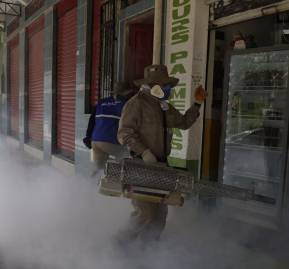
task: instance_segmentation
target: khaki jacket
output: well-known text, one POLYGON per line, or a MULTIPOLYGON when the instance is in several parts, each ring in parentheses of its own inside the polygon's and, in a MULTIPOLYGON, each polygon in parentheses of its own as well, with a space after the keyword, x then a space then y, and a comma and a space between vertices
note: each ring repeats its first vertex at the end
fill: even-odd
MULTIPOLYGON (((165 155, 164 150, 164 122, 163 111, 161 108, 159 100, 152 96, 148 93, 141 91, 129 100, 123 109, 121 118, 119 124, 118 139, 121 144, 126 145, 134 152, 138 155, 141 155, 146 149, 150 149, 153 154, 158 158, 161 159, 170 153, 170 148, 165 155)), ((172 128, 189 129, 199 116, 199 107, 193 106, 183 115, 171 105, 169 103, 169 109, 165 112, 167 128, 172 128)), ((167 136, 166 140, 170 140, 167 136)))

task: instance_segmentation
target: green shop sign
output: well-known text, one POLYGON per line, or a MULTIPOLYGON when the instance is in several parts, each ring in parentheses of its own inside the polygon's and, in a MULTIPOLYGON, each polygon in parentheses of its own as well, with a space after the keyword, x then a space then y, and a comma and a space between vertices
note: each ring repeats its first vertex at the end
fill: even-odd
MULTIPOLYGON (((180 82, 175 88, 172 94, 170 101, 179 111, 184 112, 190 105, 191 95, 190 91, 191 87, 191 51, 192 47, 191 32, 191 0, 174 0, 172 1, 167 1, 168 5, 167 22, 167 34, 166 63, 169 69, 170 75, 179 78, 180 82)), ((187 158, 187 150, 188 132, 177 129, 173 129, 172 150, 171 157, 186 160, 187 158)))

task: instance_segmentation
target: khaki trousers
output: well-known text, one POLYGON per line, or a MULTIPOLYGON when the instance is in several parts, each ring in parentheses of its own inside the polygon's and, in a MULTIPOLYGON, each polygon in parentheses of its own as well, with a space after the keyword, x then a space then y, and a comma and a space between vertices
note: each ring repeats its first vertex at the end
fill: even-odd
POLYGON ((96 169, 100 170, 104 169, 106 163, 110 156, 114 157, 117 161, 128 156, 128 151, 126 147, 120 145, 104 142, 94 142, 93 140, 92 145, 92 160, 96 165, 96 169))
MULTIPOLYGON (((159 240, 161 234, 165 227, 168 210, 167 205, 155 203, 132 200, 132 204, 134 209, 130 217, 129 227, 119 235, 118 239, 123 242, 135 240, 140 240, 144 242, 155 240, 159 240)), ((128 149, 122 146, 104 142, 92 142, 92 159, 95 163, 98 170, 104 169, 105 164, 110 156, 114 156, 117 160, 128 156, 128 149)))
POLYGON ((161 234, 164 229, 166 224, 166 220, 168 212, 168 208, 167 205, 155 203, 139 201, 137 200, 132 200, 132 204, 134 208, 133 214, 131 214, 129 226, 127 230, 123 232, 122 237, 123 241, 132 241, 139 240, 144 243, 159 240, 161 234))

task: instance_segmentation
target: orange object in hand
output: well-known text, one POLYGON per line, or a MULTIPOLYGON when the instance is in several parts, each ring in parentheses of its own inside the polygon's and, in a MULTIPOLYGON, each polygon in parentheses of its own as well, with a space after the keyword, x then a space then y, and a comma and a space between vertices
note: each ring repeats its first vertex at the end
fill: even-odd
POLYGON ((196 87, 195 94, 195 100, 198 102, 202 102, 206 99, 207 95, 207 93, 201 84, 197 89, 196 87))

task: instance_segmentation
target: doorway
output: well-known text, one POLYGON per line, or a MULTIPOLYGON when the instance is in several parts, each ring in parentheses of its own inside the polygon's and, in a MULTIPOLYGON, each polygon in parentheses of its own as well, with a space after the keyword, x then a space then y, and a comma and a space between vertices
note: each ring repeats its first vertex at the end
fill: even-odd
POLYGON ((287 152, 287 122, 281 122, 288 119, 288 112, 285 105, 281 100, 288 100, 287 78, 288 74, 285 67, 287 63, 278 62, 279 54, 283 56, 289 54, 288 48, 289 18, 288 13, 283 13, 211 30, 208 69, 208 83, 207 87, 211 97, 206 104, 204 142, 204 147, 202 161, 202 177, 212 180, 218 180, 230 185, 251 189, 264 203, 277 204, 282 199, 283 185, 285 174, 285 164, 287 152), (278 53, 279 46, 287 48, 278 53), (267 59, 264 65, 262 56, 267 59), (277 78, 283 74, 282 80, 277 78), (261 32, 260 29, 267 29, 261 32))
POLYGON ((148 12, 128 21, 126 25, 126 36, 125 57, 124 78, 128 81, 132 82, 134 80, 143 78, 144 74, 144 68, 147 66, 152 64, 153 54, 153 43, 154 21, 154 14, 153 10, 148 12))

